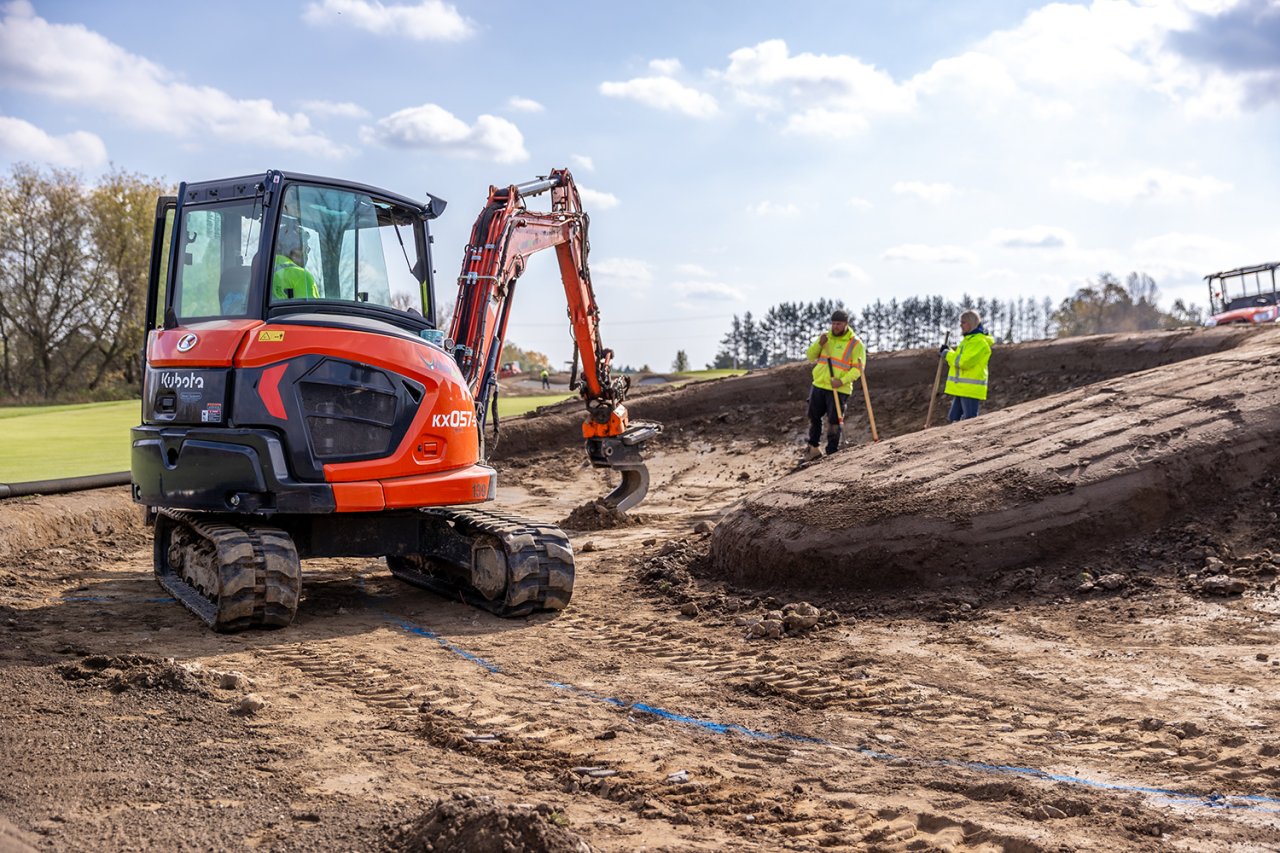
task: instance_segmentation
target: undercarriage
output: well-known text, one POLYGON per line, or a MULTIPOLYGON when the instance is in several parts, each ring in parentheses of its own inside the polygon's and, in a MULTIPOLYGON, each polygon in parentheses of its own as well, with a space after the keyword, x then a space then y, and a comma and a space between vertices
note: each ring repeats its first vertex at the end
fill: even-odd
POLYGON ((258 627, 284 627, 293 621, 301 595, 301 559, 344 556, 385 557, 392 573, 404 581, 504 616, 520 616, 540 610, 561 610, 569 604, 574 584, 574 560, 570 543, 560 528, 482 509, 434 508, 390 513, 284 516, 270 517, 158 509, 155 518, 154 570, 159 583, 214 630, 229 632, 258 627))

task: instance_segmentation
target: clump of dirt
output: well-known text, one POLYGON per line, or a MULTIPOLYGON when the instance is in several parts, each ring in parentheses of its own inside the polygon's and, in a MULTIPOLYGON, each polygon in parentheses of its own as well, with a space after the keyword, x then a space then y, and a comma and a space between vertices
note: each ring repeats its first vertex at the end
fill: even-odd
POLYGON ((702 580, 710 556, 708 539, 698 538, 669 540, 636 565, 632 575, 645 590, 677 605, 681 615, 692 619, 702 618, 746 628, 746 639, 775 639, 806 634, 840 622, 843 618, 836 610, 825 610, 805 601, 782 602, 773 597, 742 597, 726 586, 702 580))
POLYGON ((562 528, 577 531, 596 531, 643 525, 648 521, 641 515, 632 515, 609 506, 601 499, 596 499, 580 505, 557 524, 562 528))
POLYGON ((89 655, 79 661, 60 665, 57 669, 65 680, 99 684, 112 692, 120 693, 134 688, 167 690, 184 693, 204 694, 208 691, 203 683, 204 671, 197 665, 178 664, 172 658, 163 660, 137 655, 113 657, 102 655, 89 655))
POLYGON ((498 804, 492 797, 475 796, 460 792, 448 799, 440 799, 419 819, 401 828, 391 843, 391 848, 400 851, 431 851, 435 853, 520 853, 524 851, 548 851, 552 853, 590 853, 592 848, 576 834, 565 828, 567 821, 563 814, 547 804, 531 807, 498 804))
POLYGON ((635 577, 645 588, 655 591, 667 599, 680 603, 691 602, 694 597, 694 583, 690 569, 695 563, 708 559, 709 549, 706 539, 673 539, 664 543, 657 551, 643 559, 635 570, 635 577))

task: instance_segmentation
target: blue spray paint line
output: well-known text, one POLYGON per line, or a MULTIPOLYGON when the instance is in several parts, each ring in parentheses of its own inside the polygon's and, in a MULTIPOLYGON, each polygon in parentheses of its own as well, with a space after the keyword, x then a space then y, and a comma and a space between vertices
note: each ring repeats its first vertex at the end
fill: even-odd
POLYGON ((719 734, 738 733, 755 739, 772 740, 778 739, 825 745, 830 745, 826 740, 784 732, 776 734, 758 731, 734 724, 722 724, 677 713, 643 703, 633 703, 613 697, 601 696, 564 683, 549 681, 545 683, 558 689, 563 689, 588 698, 630 710, 650 714, 669 721, 696 726, 719 734))
MULTIPOLYGON (((1014 775, 1044 781, 1058 782, 1105 790, 1146 794, 1177 804, 1215 809, 1248 811, 1258 813, 1280 813, 1280 799, 1261 795, 1201 795, 1164 788, 1107 782, 1068 774, 1057 774, 1035 768, 948 759, 925 760, 896 755, 863 747, 851 751, 879 761, 904 761, 921 766, 950 767, 961 768, 981 773, 1014 775)), ((734 733, 761 740, 785 740, 824 746, 839 747, 829 740, 784 732, 774 733, 758 731, 734 724, 725 724, 684 715, 646 704, 596 694, 563 682, 545 681, 546 685, 620 708, 650 714, 664 720, 697 727, 719 734, 734 733)), ((407 631, 433 640, 450 651, 494 673, 502 673, 501 668, 454 645, 436 633, 406 621, 389 617, 407 631)))
POLYGON ((487 661, 453 644, 435 632, 404 620, 388 617, 399 625, 405 631, 434 641, 451 652, 493 673, 498 673, 502 671, 497 665, 487 661))
POLYGON ((1052 773, 1034 768, 943 759, 929 762, 932 766, 943 766, 958 767, 979 772, 1008 774, 1048 781, 1060 782, 1105 790, 1140 793, 1159 797, 1172 803, 1192 805, 1222 809, 1237 809, 1269 813, 1280 813, 1280 799, 1258 795, 1229 795, 1217 794, 1201 795, 1172 789, 1107 782, 1073 775, 1052 773))

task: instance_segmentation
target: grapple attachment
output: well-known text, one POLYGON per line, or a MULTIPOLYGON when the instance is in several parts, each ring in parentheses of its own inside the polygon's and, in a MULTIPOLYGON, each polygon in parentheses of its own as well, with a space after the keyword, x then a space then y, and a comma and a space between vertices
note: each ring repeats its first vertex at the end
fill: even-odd
POLYGON ((621 483, 611 492, 602 499, 607 506, 622 513, 641 503, 647 493, 649 482, 649 474, 641 452, 642 444, 661 432, 661 424, 640 422, 632 425, 620 435, 591 437, 586 440, 586 448, 589 459, 593 467, 613 469, 622 475, 621 483))

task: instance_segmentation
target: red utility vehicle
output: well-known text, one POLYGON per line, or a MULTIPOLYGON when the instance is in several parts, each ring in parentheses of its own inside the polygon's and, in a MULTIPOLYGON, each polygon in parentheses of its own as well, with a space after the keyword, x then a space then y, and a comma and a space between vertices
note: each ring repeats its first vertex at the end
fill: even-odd
POLYGON ((1209 288, 1211 316, 1205 324, 1212 326, 1239 323, 1261 323, 1274 322, 1280 319, 1280 293, 1277 288, 1277 273, 1280 263, 1268 263, 1210 274, 1204 277, 1209 288))
POLYGON ((478 508, 495 497, 496 471, 486 463, 483 436, 516 282, 533 252, 556 249, 576 345, 574 382, 588 408, 583 432, 591 464, 622 472, 622 484, 604 500, 622 511, 642 501, 649 481, 639 448, 661 429, 657 424, 630 424, 624 405, 629 380, 611 375, 612 352, 603 346, 587 262, 587 217, 569 171, 560 170, 523 185, 492 188, 466 248, 451 329, 438 329, 428 222, 443 213, 445 202, 429 196, 425 203, 361 184, 283 172, 181 185, 178 195, 158 203, 150 274, 141 425, 132 430, 133 496, 155 523, 155 574, 162 585, 216 630, 290 624, 301 592, 301 557, 385 556, 393 575, 506 616, 568 605, 575 572, 570 542, 556 526, 478 508), (528 211, 527 199, 550 191, 550 212, 528 211))

